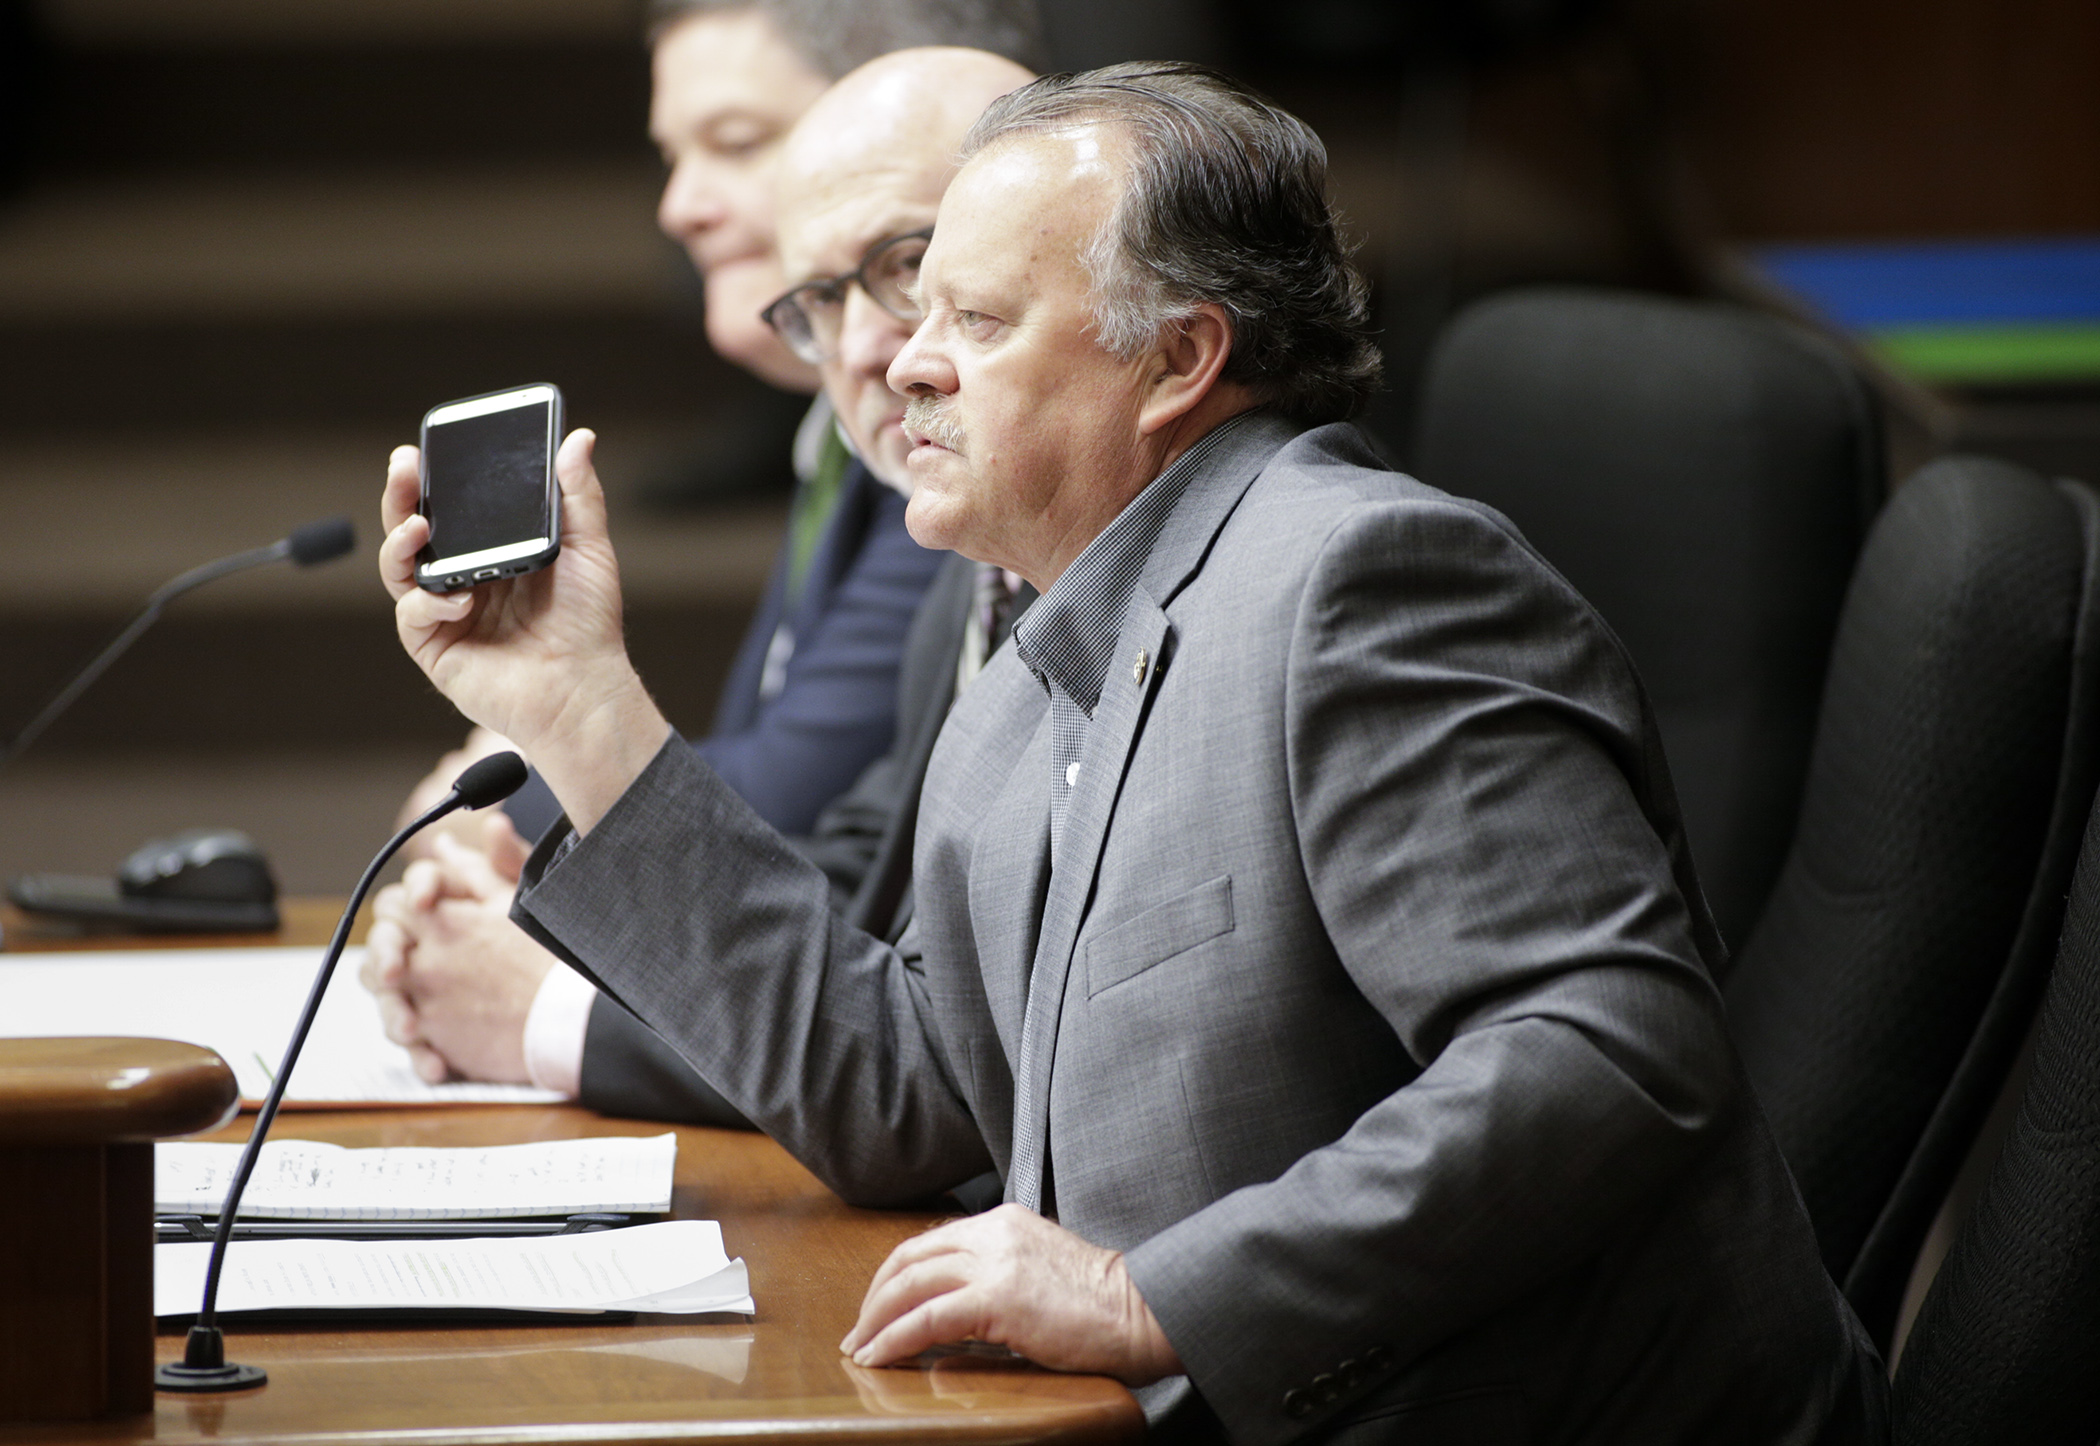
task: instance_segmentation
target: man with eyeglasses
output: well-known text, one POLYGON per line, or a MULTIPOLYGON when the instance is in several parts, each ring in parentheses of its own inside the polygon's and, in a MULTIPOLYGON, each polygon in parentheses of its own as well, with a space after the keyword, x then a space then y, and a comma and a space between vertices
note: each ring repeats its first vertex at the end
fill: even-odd
MULTIPOLYGON (((822 399, 796 449, 804 480, 774 579, 732 668, 712 733, 694 746, 762 816, 791 836, 810 838, 845 903, 879 859, 893 805, 858 789, 843 818, 818 827, 818 816, 891 744, 907 630, 944 557, 915 547, 902 526, 903 497, 891 484, 902 472, 862 466, 822 399)), ((1033 54, 1041 45, 1033 0, 653 0, 649 8, 655 73, 650 128, 670 168, 658 214, 663 230, 687 250, 707 285, 709 342, 726 357, 774 384, 805 391, 819 378, 758 314, 780 288, 775 186, 787 133, 828 82, 890 48, 957 40, 1011 54, 1033 54)), ((474 849, 445 842, 381 897, 364 975, 396 1041, 409 1047, 426 1078, 539 1079, 607 1112, 719 1121, 713 1097, 688 1091, 677 1058, 615 1007, 591 1007, 592 1046, 580 1079, 565 1035, 537 1055, 568 1063, 536 1071, 526 1047, 535 1006, 561 993, 552 958, 509 923, 508 898, 526 847, 558 810, 537 781, 509 808, 523 842, 498 820, 474 849), (423 987, 418 1000, 407 986, 411 968, 423 987)), ((465 754, 448 757, 431 778, 446 787, 465 754)), ((483 753, 503 742, 478 730, 468 747, 483 753)))
POLYGON ((911 291, 918 265, 934 230, 930 227, 874 241, 853 271, 837 276, 816 278, 793 287, 762 310, 760 316, 798 356, 816 366, 836 356, 842 336, 848 299, 856 288, 888 316, 914 325, 921 317, 911 291))
MULTIPOLYGON (((909 492, 902 397, 888 389, 885 372, 920 320, 912 286, 962 139, 988 102, 1032 78, 1026 68, 985 51, 932 46, 894 53, 864 65, 823 94, 781 147, 776 205, 782 275, 796 283, 757 313, 799 360, 815 368, 848 442, 867 471, 900 492, 909 492)), ((904 646, 894 744, 797 842, 831 877, 848 919, 872 933, 893 938, 909 916, 911 851, 917 796, 934 739, 957 691, 975 675, 1033 591, 996 570, 951 557, 933 581, 904 646)), ((457 975, 405 951, 387 986, 397 1012, 414 1011, 417 1045, 451 1061, 520 1055, 533 1078, 571 1091, 606 1112, 739 1125, 743 1117, 652 1032, 559 963, 533 978, 529 1008, 493 1008, 477 977, 457 975)), ((481 859, 449 846, 415 875, 387 908, 392 930, 441 930, 441 919, 422 923, 402 908, 407 891, 430 888, 457 913, 508 908, 508 882, 481 859)))

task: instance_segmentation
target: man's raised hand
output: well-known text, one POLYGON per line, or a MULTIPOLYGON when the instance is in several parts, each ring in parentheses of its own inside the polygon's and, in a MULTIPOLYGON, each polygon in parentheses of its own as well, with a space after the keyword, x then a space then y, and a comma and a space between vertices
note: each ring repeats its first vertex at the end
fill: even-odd
POLYGON ((580 430, 567 437, 556 458, 564 512, 561 554, 553 564, 534 573, 447 594, 428 593, 414 583, 415 557, 429 538, 429 521, 417 514, 418 454, 414 447, 397 448, 391 457, 381 516, 388 533, 378 558, 383 582, 396 602, 397 628, 404 646, 422 669, 469 717, 529 748, 559 717, 570 697, 546 687, 548 673, 559 670, 565 683, 589 679, 603 689, 623 681, 626 661, 621 633, 619 580, 607 534, 603 494, 591 463, 594 435, 580 430))
POLYGON ((579 831, 588 831, 655 755, 669 730, 627 659, 621 628, 621 597, 616 564, 607 532, 605 500, 591 461, 594 434, 577 430, 565 440, 555 459, 564 504, 560 557, 541 571, 448 594, 428 593, 414 583, 415 556, 429 539, 429 522, 417 514, 419 457, 413 446, 392 453, 382 503, 381 579, 396 603, 397 631, 406 650, 435 685, 470 719, 515 741, 545 777, 579 831))

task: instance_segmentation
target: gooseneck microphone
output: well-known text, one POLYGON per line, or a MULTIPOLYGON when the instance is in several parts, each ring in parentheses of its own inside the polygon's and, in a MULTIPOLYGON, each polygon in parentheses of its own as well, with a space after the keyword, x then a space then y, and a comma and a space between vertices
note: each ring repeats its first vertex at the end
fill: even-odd
POLYGON ((303 567, 331 561, 355 549, 355 529, 347 517, 332 517, 303 525, 278 542, 210 562, 181 574, 153 593, 137 617, 79 673, 0 751, 0 766, 24 751, 54 720, 60 716, 149 628, 169 602, 196 587, 234 573, 286 560, 303 567))
POLYGON ((397 832, 367 866, 342 914, 238 1164, 218 1220, 210 1254, 200 1312, 187 1337, 184 1360, 160 1365, 155 1378, 157 1389, 184 1392, 213 1392, 245 1389, 267 1383, 263 1368, 225 1362, 223 1335, 216 1322, 216 1299, 225 1255, 242 1196, 347 939, 356 914, 380 869, 418 831, 460 808, 478 809, 497 803, 516 791, 527 778, 527 767, 517 753, 505 752, 479 760, 460 774, 447 797, 397 832))

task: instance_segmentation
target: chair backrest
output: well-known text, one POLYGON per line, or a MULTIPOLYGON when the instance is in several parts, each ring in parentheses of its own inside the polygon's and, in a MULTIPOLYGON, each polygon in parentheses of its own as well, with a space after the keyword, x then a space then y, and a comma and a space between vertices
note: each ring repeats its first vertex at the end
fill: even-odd
POLYGON ((1797 835, 1769 904, 1735 963, 1725 988, 1731 1027, 1759 1101, 1801 1189, 1826 1262, 1871 1333, 1886 1348, 1908 1272, 1936 1210, 2005 1078, 2037 1001, 2058 930, 2079 835, 2094 794, 2095 647, 2100 634, 2093 495, 2077 484, 2053 484, 2011 463, 1962 456, 1933 463, 1897 492, 1874 527, 1853 580, 1836 640, 1797 835))
POLYGON ((1431 359, 1416 428, 1415 473, 1434 486, 1496 506, 1598 609, 1628 646, 1652 699, 1703 888, 1726 941, 1739 946, 1773 884, 1792 832, 1828 651, 1852 562, 1886 483, 1878 414, 1866 384, 1836 349, 1797 328, 1737 306, 1595 290, 1540 288, 1498 294, 1470 307, 1448 326, 1431 359))
POLYGON ((2041 1008, 2032 1064, 2010 1132, 1979 1196, 1923 1302, 1897 1369, 1894 1385, 1895 1440, 1902 1446, 2089 1446, 2100 1437, 2100 812, 2085 832, 2061 943, 2041 1008))

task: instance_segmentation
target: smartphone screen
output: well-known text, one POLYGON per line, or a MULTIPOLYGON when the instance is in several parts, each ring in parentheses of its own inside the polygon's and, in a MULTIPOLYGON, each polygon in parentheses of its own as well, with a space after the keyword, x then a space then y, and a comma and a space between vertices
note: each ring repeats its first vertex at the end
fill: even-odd
POLYGON ((464 577, 475 582, 528 570, 551 559, 558 531, 552 461, 560 420, 560 394, 551 386, 538 385, 442 405, 428 413, 423 428, 423 511, 431 522, 432 538, 421 559, 422 580, 460 586, 464 577))

